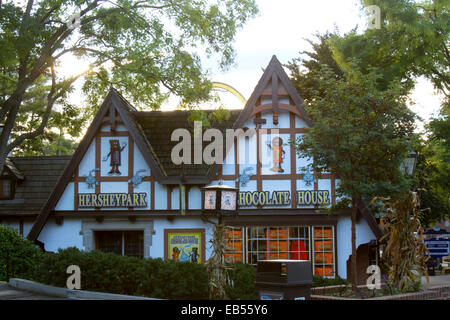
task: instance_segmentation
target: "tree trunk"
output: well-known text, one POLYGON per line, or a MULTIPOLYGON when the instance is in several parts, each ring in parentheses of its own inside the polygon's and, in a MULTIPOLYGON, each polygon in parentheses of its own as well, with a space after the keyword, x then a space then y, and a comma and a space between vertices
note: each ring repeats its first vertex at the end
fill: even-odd
POLYGON ((0 136, 0 173, 2 172, 8 153, 8 142, 22 101, 23 97, 23 93, 18 95, 10 97, 3 105, 2 108, 9 110, 6 117, 5 125, 0 136))
POLYGON ((351 226, 351 239, 352 245, 351 268, 351 278, 352 288, 355 295, 360 296, 359 291, 357 287, 358 283, 357 278, 357 268, 356 245, 356 229, 357 207, 357 202, 355 197, 353 197, 352 199, 352 203, 351 226))

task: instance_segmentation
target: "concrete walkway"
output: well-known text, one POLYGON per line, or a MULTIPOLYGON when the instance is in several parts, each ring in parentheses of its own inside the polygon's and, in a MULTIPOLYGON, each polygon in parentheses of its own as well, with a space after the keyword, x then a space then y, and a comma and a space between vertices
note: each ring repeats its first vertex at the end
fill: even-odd
POLYGON ((42 295, 17 289, 8 285, 8 284, 0 282, 0 300, 67 300, 69 299, 59 297, 55 297, 44 295, 42 295))
POLYGON ((424 289, 431 287, 439 286, 444 285, 450 285, 450 274, 446 274, 448 275, 441 275, 433 276, 429 276, 429 284, 426 280, 426 277, 422 277, 422 281, 421 282, 424 289))
POLYGON ((47 285, 28 280, 16 278, 11 278, 8 283, 0 282, 0 299, 26 299, 41 300, 39 299, 48 300, 65 300, 69 299, 82 300, 162 300, 158 299, 138 296, 133 296, 107 293, 81 290, 74 290, 47 285))

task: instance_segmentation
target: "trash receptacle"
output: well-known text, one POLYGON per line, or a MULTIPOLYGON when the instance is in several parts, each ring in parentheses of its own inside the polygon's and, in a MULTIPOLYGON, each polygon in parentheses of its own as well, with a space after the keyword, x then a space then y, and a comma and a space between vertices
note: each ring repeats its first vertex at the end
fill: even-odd
POLYGON ((312 282, 311 261, 295 260, 260 260, 257 265, 256 285, 259 297, 262 300, 309 300, 312 282))

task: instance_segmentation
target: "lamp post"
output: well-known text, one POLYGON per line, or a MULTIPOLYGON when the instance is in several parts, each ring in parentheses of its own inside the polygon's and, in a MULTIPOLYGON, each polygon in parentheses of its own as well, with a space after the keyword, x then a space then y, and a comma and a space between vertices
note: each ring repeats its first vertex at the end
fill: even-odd
POLYGON ((220 182, 218 185, 214 185, 208 186, 203 188, 203 212, 207 213, 216 214, 220 216, 223 214, 230 214, 237 213, 238 207, 238 195, 239 189, 224 185, 220 182))
POLYGON ((206 266, 210 280, 210 299, 227 299, 225 289, 230 283, 228 272, 228 268, 225 264, 224 253, 225 255, 225 238, 226 228, 223 221, 223 215, 236 214, 238 209, 238 195, 239 189, 227 186, 220 182, 218 185, 207 186, 202 189, 202 219, 214 225, 214 233, 211 241, 213 245, 213 254, 206 262, 206 266), (218 219, 217 223, 206 218, 209 213, 218 219))
POLYGON ((416 152, 410 152, 408 157, 406 157, 403 161, 401 165, 401 169, 404 174, 410 176, 412 176, 414 172, 418 157, 419 154, 416 152))

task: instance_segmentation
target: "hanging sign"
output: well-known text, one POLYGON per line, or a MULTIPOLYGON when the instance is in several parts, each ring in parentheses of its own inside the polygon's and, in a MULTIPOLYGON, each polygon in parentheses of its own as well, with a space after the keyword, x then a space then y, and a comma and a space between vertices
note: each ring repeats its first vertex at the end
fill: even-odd
MULTIPOLYGON (((275 191, 271 192, 267 191, 255 191, 253 192, 248 191, 239 193, 239 206, 245 207, 246 206, 286 206, 291 204, 291 195, 289 191, 275 191)), ((296 191, 297 203, 298 206, 309 205, 325 205, 330 203, 328 190, 300 190, 296 191)))
POLYGON ((297 203, 299 206, 304 205, 323 205, 328 204, 330 203, 329 196, 329 191, 327 190, 304 190, 302 191, 297 191, 297 203))
POLYGON ((78 208, 108 208, 131 207, 147 207, 146 197, 146 193, 98 193, 100 194, 92 193, 79 193, 78 196, 78 208))
POLYGON ((248 191, 249 192, 239 192, 239 206, 264 206, 268 205, 273 206, 282 206, 289 205, 291 200, 290 199, 290 191, 275 191, 271 192, 267 191, 260 191, 262 192, 256 191, 252 192, 248 191))

